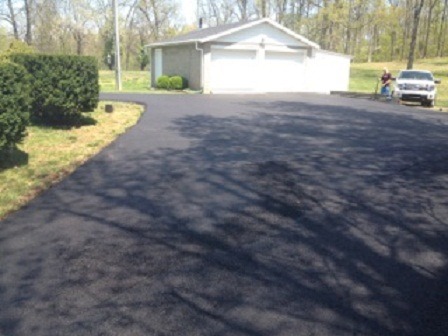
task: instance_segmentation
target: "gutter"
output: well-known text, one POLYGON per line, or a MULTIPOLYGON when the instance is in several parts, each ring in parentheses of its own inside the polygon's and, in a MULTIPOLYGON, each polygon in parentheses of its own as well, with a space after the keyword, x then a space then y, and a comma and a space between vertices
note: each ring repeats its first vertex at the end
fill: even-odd
POLYGON ((147 47, 152 48, 156 48, 164 46, 181 45, 185 44, 189 44, 197 42, 202 42, 202 41, 195 39, 191 40, 180 41, 166 42, 162 42, 152 43, 144 46, 147 47))

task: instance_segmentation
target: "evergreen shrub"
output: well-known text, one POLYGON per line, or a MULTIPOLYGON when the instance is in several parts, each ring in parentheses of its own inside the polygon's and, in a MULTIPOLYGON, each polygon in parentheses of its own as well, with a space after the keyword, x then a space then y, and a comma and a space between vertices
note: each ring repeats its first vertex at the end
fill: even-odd
POLYGON ((15 54, 10 56, 10 60, 15 63, 22 65, 28 72, 31 76, 31 82, 32 116, 39 119, 45 123, 58 123, 67 124, 78 120, 81 116, 81 112, 88 112, 92 111, 97 107, 99 99, 99 77, 97 60, 93 57, 79 56, 55 55, 27 54, 15 54))
POLYGON ((30 78, 25 68, 19 65, 8 62, 0 62, 0 152, 11 148, 21 141, 26 135, 26 128, 29 119, 30 105, 30 78))

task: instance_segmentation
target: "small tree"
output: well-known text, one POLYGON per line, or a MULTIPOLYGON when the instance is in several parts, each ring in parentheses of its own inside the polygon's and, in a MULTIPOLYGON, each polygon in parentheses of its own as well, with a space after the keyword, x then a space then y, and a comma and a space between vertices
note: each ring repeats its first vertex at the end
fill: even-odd
POLYGON ((139 66, 141 71, 145 70, 146 67, 149 63, 149 56, 144 46, 142 46, 140 47, 139 58, 139 66))

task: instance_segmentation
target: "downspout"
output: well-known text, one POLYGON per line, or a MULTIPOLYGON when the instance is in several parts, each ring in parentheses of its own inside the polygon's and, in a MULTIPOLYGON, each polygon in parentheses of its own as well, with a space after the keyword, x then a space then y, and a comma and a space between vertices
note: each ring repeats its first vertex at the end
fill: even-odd
POLYGON ((196 46, 196 51, 199 51, 201 55, 200 60, 201 64, 200 66, 201 72, 200 85, 202 94, 204 91, 204 49, 198 47, 198 41, 196 41, 195 48, 196 46))

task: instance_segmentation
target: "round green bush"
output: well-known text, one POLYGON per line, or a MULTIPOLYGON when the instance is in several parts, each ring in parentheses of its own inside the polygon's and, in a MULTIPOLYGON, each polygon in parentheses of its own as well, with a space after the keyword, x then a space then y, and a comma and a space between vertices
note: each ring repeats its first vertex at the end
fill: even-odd
POLYGON ((157 79, 157 88, 161 89, 165 89, 169 90, 171 88, 170 83, 170 78, 164 74, 157 79))
POLYGON ((170 87, 175 90, 182 90, 186 88, 187 88, 187 80, 184 78, 180 76, 174 76, 170 78, 170 87))
POLYGON ((31 91, 30 78, 24 67, 10 62, 2 62, 0 65, 0 151, 11 148, 23 140, 26 135, 26 127, 28 124, 31 100, 30 95, 31 91))

